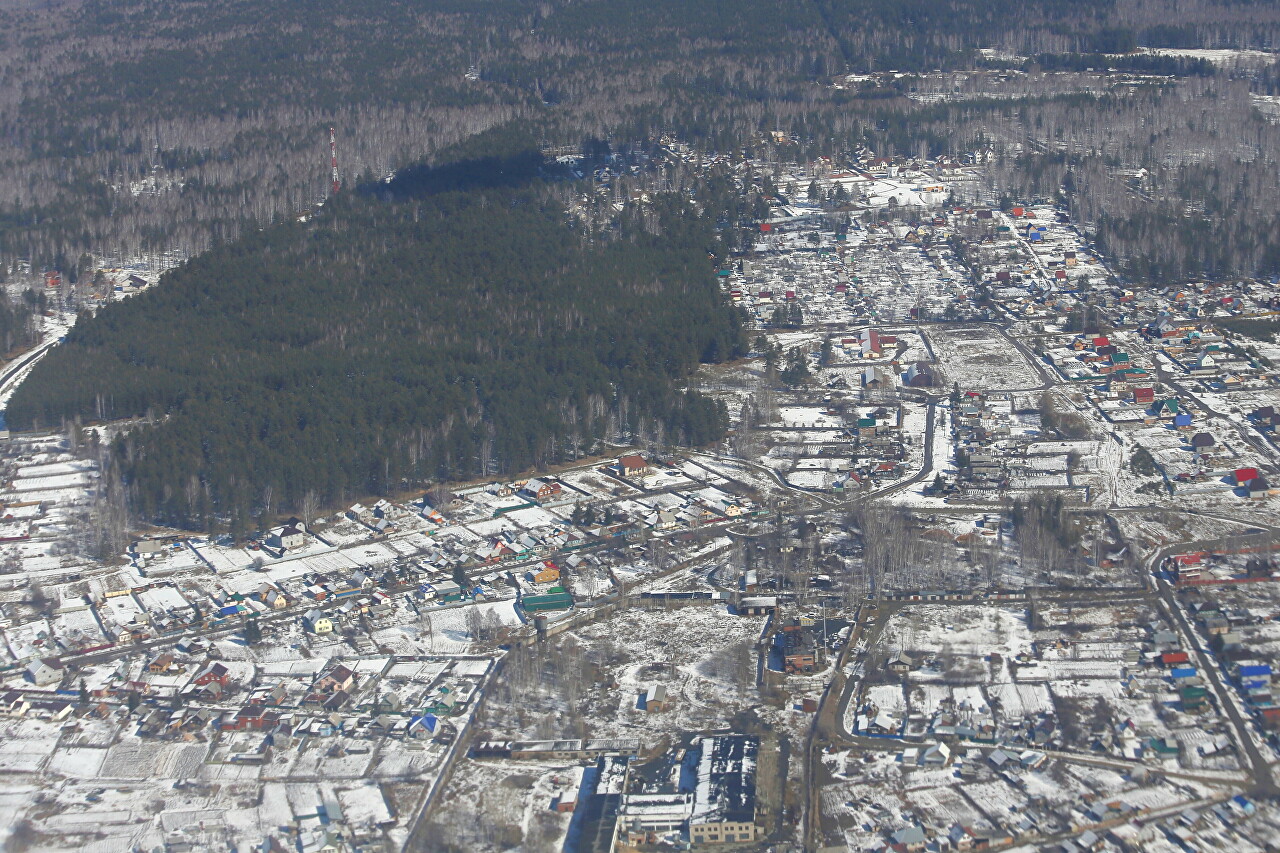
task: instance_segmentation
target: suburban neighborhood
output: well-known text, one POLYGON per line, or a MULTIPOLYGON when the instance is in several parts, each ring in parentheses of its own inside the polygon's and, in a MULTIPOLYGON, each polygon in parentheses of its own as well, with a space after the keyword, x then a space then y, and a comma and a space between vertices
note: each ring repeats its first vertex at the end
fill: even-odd
MULTIPOLYGON (((1280 759, 1280 530, 1274 502, 1280 499, 1280 347, 1266 330, 1280 308, 1280 281, 1192 282, 1137 293, 1125 287, 1066 210, 1046 199, 997 200, 983 179, 990 151, 920 161, 862 153, 849 162, 780 163, 725 156, 709 162, 668 138, 659 165, 646 155, 596 176, 604 197, 618 195, 612 180, 668 166, 723 170, 742 194, 771 192, 751 240, 712 273, 750 327, 751 355, 700 370, 698 389, 726 405, 732 430, 721 446, 689 451, 654 435, 518 479, 458 483, 275 519, 246 540, 160 528, 132 531, 120 552, 94 558, 84 541, 87 517, 108 486, 93 451, 94 429, 7 435, 0 460, 0 770, 9 778, 0 805, 22 849, 356 851, 423 849, 613 851, 699 848, 900 851, 1002 849, 1081 851, 1268 850, 1280 832, 1275 768, 1280 759)), ((120 268, 119 297, 146 289, 149 280, 120 268)))

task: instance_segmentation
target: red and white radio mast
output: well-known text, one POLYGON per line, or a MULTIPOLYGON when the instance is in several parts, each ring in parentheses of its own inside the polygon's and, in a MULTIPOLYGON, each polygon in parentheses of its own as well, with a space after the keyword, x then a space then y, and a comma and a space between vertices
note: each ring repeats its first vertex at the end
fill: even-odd
POLYGON ((332 195, 336 195, 339 192, 340 184, 336 151, 336 141, 335 130, 331 126, 330 131, 331 165, 332 195))

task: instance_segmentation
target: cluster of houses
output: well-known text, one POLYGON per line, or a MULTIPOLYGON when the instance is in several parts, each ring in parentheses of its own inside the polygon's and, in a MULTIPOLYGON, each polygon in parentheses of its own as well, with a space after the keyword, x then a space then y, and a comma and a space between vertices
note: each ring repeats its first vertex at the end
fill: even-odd
POLYGON ((1142 360, 1133 358, 1127 350, 1113 341, 1112 336, 1079 334, 1069 338, 1063 347, 1049 351, 1049 358, 1063 377, 1074 382, 1090 382, 1102 390, 1101 399, 1123 400, 1141 406, 1148 406, 1154 402, 1154 377, 1142 360))
MULTIPOLYGON (((10 500, 0 504, 0 543, 25 541, 31 539, 33 530, 37 530, 47 515, 48 505, 43 501, 10 500)), ((0 427, 4 426, 0 420, 0 427)), ((1 431, 0 438, 4 438, 1 431)))
MULTIPOLYGON (((1259 618, 1242 608, 1223 607, 1210 600, 1196 599, 1188 603, 1187 608, 1194 618, 1197 628, 1208 640, 1209 647, 1226 668, 1228 675, 1241 696, 1246 706, 1254 715, 1261 727, 1270 731, 1280 731, 1280 684, 1272 684, 1272 664, 1267 660, 1258 658, 1256 652, 1244 638, 1243 629, 1258 623, 1259 618)), ((1269 576, 1269 564, 1263 560, 1250 560, 1250 566, 1264 566, 1261 570, 1255 569, 1254 577, 1269 576)), ((1190 662, 1175 658, 1173 662, 1185 667, 1190 666, 1190 662)))
MULTIPOLYGON (((1014 683, 980 685, 946 681, 935 654, 898 649, 884 663, 885 674, 903 683, 865 684, 846 721, 852 732, 865 736, 902 738, 926 744, 910 752, 910 764, 947 765, 959 744, 989 744, 1024 766, 1028 756, 1069 745, 1129 760, 1199 766, 1201 761, 1233 754, 1234 746, 1214 712, 1214 700, 1207 682, 1177 633, 1161 621, 1142 622, 1092 638, 1058 637, 1036 641, 1009 661, 1014 683), (1121 688, 1110 717, 1064 723, 1051 696, 1058 679, 1113 681, 1121 688), (1152 730, 1153 721, 1126 709, 1131 701, 1154 704, 1163 723, 1152 730), (1185 754, 1194 742, 1194 756, 1185 754)), ((1251 656, 1236 632, 1209 635, 1250 706, 1264 723, 1273 706, 1270 665, 1251 656)), ((1218 609, 1206 605, 1204 620, 1215 629, 1229 627, 1218 609)), ((987 666, 998 672, 1005 666, 998 653, 987 656, 987 666)), ((1245 612, 1231 613, 1238 625, 1245 612)))
MULTIPOLYGON (((1075 335, 1063 345, 1047 350, 1045 356, 1066 380, 1079 382, 1110 426, 1127 431, 1152 454, 1169 486, 1178 490, 1204 491, 1219 480, 1236 489, 1239 496, 1262 500, 1272 491, 1265 477, 1254 485, 1236 473, 1254 471, 1250 448, 1232 440, 1235 433, 1215 431, 1212 418, 1204 418, 1201 404, 1174 382, 1172 386, 1158 381, 1150 366, 1151 360, 1163 360, 1182 382, 1201 386, 1204 392, 1262 390, 1274 384, 1275 375, 1264 368, 1257 358, 1246 354, 1213 325, 1205 322, 1177 321, 1164 316, 1137 330, 1114 332, 1109 335, 1075 335), (1163 427, 1173 435, 1165 435, 1151 427, 1163 427)), ((1259 406, 1247 412, 1247 421, 1267 439, 1274 429, 1275 407, 1259 406)))
MULTIPOLYGON (((918 814, 899 829, 885 830, 880 842, 868 849, 891 851, 916 850, 974 850, 1018 842, 1030 843, 1047 836, 1071 834, 1073 839, 1043 849, 1074 852, 1109 849, 1134 850, 1143 848, 1132 820, 1144 817, 1151 808, 1140 800, 1121 793, 1105 796, 1087 794, 1073 803, 1051 804, 1036 796, 1026 807, 1007 812, 994 809, 985 811, 993 822, 939 823, 918 814)), ((999 747, 982 752, 939 744, 924 749, 912 747, 904 751, 900 759, 907 766, 935 767, 955 764, 960 778, 975 781, 993 776, 1026 795, 1031 789, 1026 782, 1025 772, 1041 769, 1048 761, 1046 753, 1032 749, 1017 750, 999 747)), ((1172 838, 1188 840, 1192 835, 1178 831, 1184 827, 1212 829, 1208 820, 1220 819, 1228 827, 1253 814, 1253 805, 1243 796, 1202 810, 1190 809, 1156 826, 1172 838)))
POLYGON ((510 561, 525 561, 576 550, 592 543, 614 539, 635 540, 654 533, 696 528, 735 517, 754 509, 748 500, 711 487, 698 487, 684 478, 684 488, 669 488, 659 475, 665 470, 638 454, 629 454, 597 469, 600 474, 630 490, 655 493, 629 501, 612 500, 601 503, 598 495, 573 484, 550 477, 512 483, 501 483, 455 493, 427 494, 420 508, 441 526, 449 524, 448 518, 464 524, 468 519, 508 517, 520 511, 542 507, 573 511, 568 519, 550 518, 532 527, 517 525, 489 537, 460 559, 463 568, 470 569, 510 561))
MULTIPOLYGON (((1277 567, 1274 561, 1263 556, 1246 557, 1239 555, 1206 551, 1191 551, 1166 557, 1159 568, 1171 581, 1180 586, 1196 586, 1212 584, 1247 582, 1277 578, 1277 567)), ((1246 619, 1248 614, 1237 613, 1235 618, 1246 619)))
POLYGON ((851 488, 898 479, 902 474, 907 452, 904 444, 903 425, 904 412, 901 405, 893 406, 877 406, 859 410, 848 429, 854 436, 855 460, 842 487, 851 488))
POLYGON ((1179 325, 1170 317, 1183 317, 1198 321, 1256 315, 1265 317, 1280 308, 1280 281, 1275 279, 1263 280, 1245 278, 1218 282, 1191 282, 1173 286, 1156 286, 1137 292, 1127 291, 1118 305, 1126 308, 1135 316, 1132 322, 1138 322, 1138 318, 1157 324, 1165 323, 1164 328, 1179 325))
MULTIPOLYGON (((750 254, 736 266, 721 271, 721 284, 732 300, 752 314, 759 326, 784 327, 805 323, 854 324, 904 322, 926 319, 974 319, 983 317, 983 309, 976 307, 968 275, 946 240, 949 218, 942 212, 929 216, 916 211, 906 215, 840 214, 835 228, 819 207, 799 205, 778 196, 750 254)), ((873 356, 874 341, 838 341, 846 359, 888 358, 892 349, 873 356)), ((918 199, 918 194, 896 182, 873 180, 869 184, 902 187, 897 192, 918 199)), ((863 177, 851 173, 848 180, 865 184, 863 177)))
POLYGON ((303 737, 340 737, 351 751, 362 743, 389 738, 413 742, 451 741, 458 728, 450 721, 469 710, 491 666, 489 659, 425 659, 388 657, 355 661, 333 660, 318 670, 276 675, 253 673, 251 668, 197 655, 164 653, 144 661, 122 661, 118 666, 94 668, 82 682, 78 701, 51 697, 45 700, 15 691, 0 712, 12 716, 43 713, 49 701, 103 717, 113 715, 121 702, 133 695, 138 736, 190 740, 216 733, 244 733, 248 739, 226 741, 224 760, 233 763, 263 763, 274 749, 281 749, 303 737))
MULTIPOLYGON (((1060 736, 1055 715, 1050 710, 1031 713, 1001 713, 998 718, 982 691, 974 688, 962 696, 945 696, 923 712, 905 714, 899 709, 885 709, 878 705, 874 694, 865 695, 852 719, 854 732, 873 737, 903 737, 915 740, 933 738, 937 741, 934 747, 912 752, 908 763, 945 765, 950 763, 953 746, 960 741, 998 745, 1017 754, 1026 749, 1042 749, 1058 745, 1060 736)), ((927 657, 917 653, 899 652, 890 659, 886 668, 899 676, 920 668, 927 657)))
POLYGON ((956 230, 965 242, 966 258, 983 295, 1009 316, 1032 320, 1050 320, 1070 314, 1081 306, 1085 292, 1105 278, 1105 269, 1064 215, 1051 207, 1016 205, 1007 210, 979 209, 967 210, 955 217, 956 230))
POLYGON ((1007 487, 1009 483, 1009 455, 1006 445, 1012 434, 1011 408, 1007 399, 997 399, 997 395, 976 391, 965 391, 953 404, 950 415, 950 427, 956 455, 957 479, 955 486, 967 489, 987 490, 1007 487))
MULTIPOLYGON (((1089 308, 1116 325, 1146 326, 1144 332, 1156 340, 1170 342, 1168 354, 1195 376, 1218 377, 1225 387, 1245 387, 1262 374, 1261 364, 1224 344, 1220 335, 1187 336, 1196 326, 1214 318, 1270 316, 1280 307, 1280 280, 1239 279, 1215 283, 1206 282, 1132 290, 1115 283, 1102 261, 1089 248, 1086 241, 1062 211, 1045 205, 1015 205, 1003 210, 984 208, 957 208, 947 211, 944 220, 963 241, 966 264, 980 290, 977 301, 990 300, 1004 316, 1051 324, 1089 308)), ((968 300, 955 296, 958 306, 974 302, 973 293, 968 300)))
POLYGON ((1206 322, 1193 323, 1175 321, 1168 317, 1161 317, 1139 331, 1149 340, 1155 351, 1162 354, 1189 377, 1202 382, 1213 390, 1241 390, 1266 387, 1272 374, 1256 359, 1248 355, 1230 340, 1218 327, 1206 322))
MULTIPOLYGON (((414 597, 414 606, 515 598, 527 613, 572 607, 574 599, 561 574, 599 578, 600 584, 588 596, 608 591, 612 578, 598 555, 579 552, 592 543, 631 542, 645 536, 727 522, 755 510, 749 501, 718 488, 682 479, 683 489, 652 482, 658 469, 642 456, 632 453, 605 467, 609 476, 645 493, 598 507, 593 521, 554 517, 538 527, 512 523, 478 540, 473 534, 450 536, 444 516, 428 504, 434 501, 446 512, 459 513, 466 498, 434 495, 424 499, 423 509, 444 524, 417 538, 417 554, 374 569, 367 565, 334 569, 353 560, 327 560, 323 555, 352 534, 336 524, 307 524, 295 519, 267 533, 256 546, 272 557, 294 560, 288 570, 276 571, 266 562, 251 576, 204 572, 207 546, 174 538, 143 538, 130 547, 139 568, 166 554, 189 560, 193 570, 178 578, 154 579, 144 585, 97 591, 56 602, 49 617, 3 626, 9 673, 19 673, 34 663, 42 686, 55 676, 58 658, 164 637, 178 638, 288 611, 300 614, 303 628, 314 635, 329 635, 349 624, 382 624, 402 608, 401 593, 414 597), (309 558, 317 543, 322 546, 315 561, 309 558)), ((359 525, 375 535, 392 532, 416 511, 383 500, 370 507, 355 505, 337 520, 345 526, 359 525)), ((512 484, 509 495, 537 506, 554 501, 567 487, 557 480, 544 478, 512 484)))
MULTIPOLYGON (((96 596, 82 596, 61 601, 55 609, 54 624, 42 648, 43 654, 84 654, 122 644, 167 636, 174 637, 216 628, 300 606, 310 606, 309 613, 318 612, 315 605, 324 604, 334 621, 356 614, 382 616, 391 615, 395 607, 389 594, 377 586, 397 583, 392 576, 384 575, 377 580, 360 570, 325 576, 309 573, 279 585, 265 580, 248 592, 229 592, 223 588, 194 581, 157 581, 143 586, 106 591, 96 596)), ((21 629, 8 628, 6 633, 15 633, 21 629)), ((15 662, 25 662, 19 653, 15 662)))
MULTIPOLYGON (((1173 318, 1186 318, 1201 323, 1211 318, 1268 316, 1280 306, 1280 281, 1243 279, 1218 283, 1193 283, 1172 287, 1154 287, 1136 291, 1116 284, 1103 264, 1063 213, 1048 206, 1014 205, 1005 210, 977 209, 952 212, 952 222, 965 243, 966 259, 984 293, 1007 316, 1050 324, 1089 307, 1119 326, 1149 324, 1149 333, 1158 339, 1183 337, 1189 324, 1173 318)), ((1237 354, 1227 357, 1228 366, 1215 365, 1218 356, 1208 349, 1209 363, 1197 364, 1203 351, 1197 343, 1187 348, 1184 363, 1208 376, 1222 373, 1234 383, 1257 375, 1257 365, 1237 354)))
MULTIPOLYGON (((865 849, 884 851, 975 850, 1016 843, 1032 844, 1051 835, 1073 835, 1073 839, 1040 849, 1076 852, 1109 849, 1142 849, 1141 845, 1134 845, 1132 820, 1146 816, 1152 807, 1141 798, 1119 793, 1104 795, 1089 792, 1079 798, 1057 804, 1033 793, 1042 787, 1029 784, 1027 774, 1044 769, 1050 758, 1043 750, 1002 747, 982 749, 937 743, 926 747, 908 747, 898 756, 902 766, 929 769, 953 766, 958 777, 971 783, 1003 783, 1030 801, 1017 809, 984 808, 984 818, 970 822, 937 821, 935 813, 916 809, 899 828, 884 829, 878 841, 865 849)), ((1228 826, 1253 813, 1253 806, 1244 797, 1210 808, 1222 810, 1228 826)), ((1183 813, 1199 821, 1202 813, 1192 808, 1183 813)))

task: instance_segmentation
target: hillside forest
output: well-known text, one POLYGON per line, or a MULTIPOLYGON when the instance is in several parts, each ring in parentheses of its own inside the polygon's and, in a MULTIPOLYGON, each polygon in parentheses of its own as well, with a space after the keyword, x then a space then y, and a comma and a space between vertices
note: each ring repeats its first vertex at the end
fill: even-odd
POLYGON ((727 421, 723 407, 681 386, 696 364, 738 357, 745 352, 740 316, 725 303, 712 274, 719 245, 708 222, 675 196, 657 198, 647 221, 625 221, 609 241, 593 240, 570 225, 555 194, 540 183, 434 191, 451 183, 420 175, 410 185, 340 195, 308 223, 285 222, 216 247, 167 274, 159 286, 133 299, 108 305, 39 363, 9 404, 10 421, 23 428, 58 426, 66 420, 136 419, 111 453, 136 513, 172 524, 212 529, 221 518, 239 536, 272 513, 449 481, 508 474, 598 453, 604 441, 699 445, 721 438, 727 421))

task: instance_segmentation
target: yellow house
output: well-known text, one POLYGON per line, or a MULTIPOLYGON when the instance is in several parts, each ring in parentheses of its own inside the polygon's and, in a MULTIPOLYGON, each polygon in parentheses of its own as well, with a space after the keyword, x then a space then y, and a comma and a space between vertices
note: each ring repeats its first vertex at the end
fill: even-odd
POLYGON ((532 578, 534 583, 550 583, 557 582, 560 578, 560 572, 557 566, 553 563, 548 561, 543 563, 541 569, 534 573, 532 578))
POLYGON ((287 608, 289 604, 287 597, 278 589, 268 584, 262 584, 257 591, 257 595, 258 599, 271 608, 278 610, 287 608))
POLYGON ((313 633, 319 635, 330 633, 335 629, 332 620, 322 612, 317 609, 313 609, 303 616, 304 627, 313 633))

